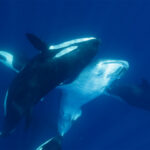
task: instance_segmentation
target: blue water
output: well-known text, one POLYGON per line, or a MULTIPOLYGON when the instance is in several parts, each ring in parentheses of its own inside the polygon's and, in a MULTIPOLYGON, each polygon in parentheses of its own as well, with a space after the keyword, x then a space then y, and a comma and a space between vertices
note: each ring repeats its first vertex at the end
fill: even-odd
MULTIPOLYGON (((127 60, 130 64, 130 69, 122 79, 122 82, 136 83, 143 77, 150 80, 149 60, 150 56, 150 0, 57 0, 53 1, 47 0, 0 0, 0 50, 9 50, 15 53, 21 53, 27 57, 31 58, 38 53, 27 40, 24 34, 28 32, 34 33, 40 37, 50 45, 52 43, 57 43, 78 37, 91 36, 95 36, 103 41, 99 51, 99 57, 104 58, 122 59, 127 60)), ((69 132, 65 135, 63 143, 63 150, 150 150, 150 112, 135 108, 109 97, 101 97, 87 104, 83 109, 82 117, 77 120, 69 132)), ((28 131, 24 130, 23 122, 21 122, 14 133, 8 137, 0 140, 0 150, 33 150, 43 142, 49 138, 55 135, 58 113, 60 92, 55 90, 45 97, 44 101, 39 103, 33 110, 31 126, 28 131)), ((0 64, 0 126, 2 125, 3 117, 3 102, 6 90, 15 76, 14 72, 0 64)))

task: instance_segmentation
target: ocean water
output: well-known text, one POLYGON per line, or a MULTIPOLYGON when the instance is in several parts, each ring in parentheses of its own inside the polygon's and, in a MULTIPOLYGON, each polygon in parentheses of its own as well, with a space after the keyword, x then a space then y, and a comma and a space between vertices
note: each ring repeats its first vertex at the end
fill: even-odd
MULTIPOLYGON (((53 1, 49 0, 0 0, 0 50, 6 50, 23 55, 28 58, 35 56, 38 52, 28 41, 25 36, 26 33, 33 33, 37 35, 49 45, 60 42, 79 37, 94 36, 102 40, 102 44, 100 47, 98 57, 106 59, 120 59, 127 60, 130 65, 128 72, 121 78, 121 82, 138 83, 142 77, 150 80, 149 60, 150 56, 150 1, 148 0, 57 0, 53 1)), ((84 106, 82 115, 73 125, 71 129, 65 136, 63 142, 63 150, 150 150, 150 111, 146 111, 141 109, 130 106, 127 104, 110 97, 102 96, 84 106)), ((33 111, 31 125, 29 129, 25 130, 23 121, 19 124, 16 130, 12 135, 0 139, 0 150, 34 150, 42 143, 56 134, 56 130, 59 113, 60 98, 61 94, 59 90, 53 90, 44 98, 43 102, 39 102, 35 107, 33 111)), ((3 103, 6 91, 16 74, 8 68, 0 64, 0 126, 1 128, 4 117, 3 103)))

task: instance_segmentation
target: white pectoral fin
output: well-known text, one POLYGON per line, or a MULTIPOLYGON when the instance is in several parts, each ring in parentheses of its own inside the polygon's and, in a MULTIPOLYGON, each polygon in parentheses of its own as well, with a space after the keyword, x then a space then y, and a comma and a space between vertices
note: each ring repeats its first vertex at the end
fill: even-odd
POLYGON ((10 68, 17 73, 19 73, 22 69, 24 66, 21 64, 23 63, 21 63, 16 60, 14 60, 14 56, 12 54, 5 51, 0 51, 0 62, 4 64, 5 65, 10 68))

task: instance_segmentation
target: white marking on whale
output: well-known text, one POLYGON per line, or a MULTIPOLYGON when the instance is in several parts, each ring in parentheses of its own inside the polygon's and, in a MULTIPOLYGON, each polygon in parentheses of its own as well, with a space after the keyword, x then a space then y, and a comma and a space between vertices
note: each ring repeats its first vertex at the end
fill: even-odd
POLYGON ((76 44, 84 42, 91 40, 96 39, 95 37, 86 37, 88 38, 84 38, 74 39, 66 42, 60 43, 62 44, 53 45, 49 46, 49 50, 51 50, 63 48, 70 46, 74 44, 76 44))
POLYGON ((73 51, 79 47, 77 46, 72 46, 68 47, 64 49, 55 55, 54 58, 57 58, 62 56, 73 51))

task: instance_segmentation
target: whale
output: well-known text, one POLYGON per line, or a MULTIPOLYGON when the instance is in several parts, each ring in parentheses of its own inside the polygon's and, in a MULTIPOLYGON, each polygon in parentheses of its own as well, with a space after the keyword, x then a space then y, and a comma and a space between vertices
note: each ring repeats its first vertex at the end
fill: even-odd
POLYGON ((4 120, 1 133, 0 134, 2 136, 8 135, 14 131, 21 120, 25 118, 27 127, 29 126, 31 118, 32 108, 49 92, 53 89, 60 85, 71 83, 78 75, 92 60, 96 55, 99 49, 100 41, 94 37, 90 37, 75 39, 69 41, 54 45, 49 46, 39 38, 35 35, 27 32, 26 36, 29 41, 33 46, 33 47, 40 52, 28 62, 24 63, 19 63, 19 59, 15 59, 15 55, 3 50, 0 51, 0 62, 2 63, 11 69, 16 72, 16 76, 11 83, 6 93, 4 104, 4 120))
POLYGON ((129 67, 129 63, 127 61, 121 60, 107 60, 97 59, 93 61, 79 74, 79 75, 72 83, 64 85, 58 86, 57 89, 60 89, 62 93, 60 111, 59 119, 58 124, 58 135, 55 137, 51 138, 39 146, 36 150, 61 150, 62 148, 61 144, 64 136, 70 129, 74 121, 76 121, 82 114, 82 109, 83 105, 87 104, 95 99, 99 97, 99 100, 102 94, 107 95, 108 95, 107 90, 107 88, 113 84, 122 77, 129 67))

